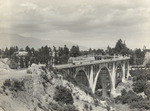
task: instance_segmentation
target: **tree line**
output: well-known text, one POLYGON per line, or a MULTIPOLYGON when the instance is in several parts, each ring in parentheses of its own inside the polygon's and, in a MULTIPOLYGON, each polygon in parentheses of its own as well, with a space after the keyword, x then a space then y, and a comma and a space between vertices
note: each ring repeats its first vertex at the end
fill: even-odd
POLYGON ((20 62, 21 67, 28 67, 30 61, 30 64, 35 63, 39 63, 39 62, 44 64, 48 64, 48 63, 54 56, 55 62, 54 60, 55 64, 66 64, 68 61, 69 57, 77 57, 77 56, 93 54, 98 55, 121 55, 126 56, 124 55, 129 55, 131 56, 130 63, 132 65, 139 65, 143 63, 144 59, 144 55, 145 55, 143 50, 139 49, 132 50, 127 47, 125 41, 123 42, 120 38, 116 43, 115 47, 113 48, 112 49, 109 45, 106 50, 102 49, 95 49, 83 50, 85 51, 80 50, 79 46, 73 46, 69 49, 65 44, 64 47, 60 47, 56 48, 54 45, 52 48, 47 46, 42 47, 38 49, 31 48, 28 46, 27 45, 25 49, 20 49, 16 46, 8 48, 7 48, 4 50, 0 49, 0 55, 4 58, 9 58, 13 59, 16 63, 20 62), (19 51, 20 50, 24 50, 28 52, 27 56, 24 57, 26 58, 20 58, 20 59, 17 57, 15 52, 19 51), (23 63, 24 61, 24 65, 23 63))

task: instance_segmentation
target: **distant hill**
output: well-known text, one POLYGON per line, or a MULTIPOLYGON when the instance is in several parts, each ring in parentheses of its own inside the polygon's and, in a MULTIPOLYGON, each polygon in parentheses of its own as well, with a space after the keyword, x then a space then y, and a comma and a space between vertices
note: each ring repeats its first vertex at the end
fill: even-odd
MULTIPOLYGON (((70 48, 74 45, 78 45, 78 44, 71 42, 60 40, 61 41, 57 40, 43 40, 31 37, 24 37, 20 35, 16 34, 5 34, 1 33, 0 36, 0 48, 4 48, 12 46, 18 46, 20 48, 25 48, 26 46, 33 47, 36 49, 41 48, 39 47, 44 46, 46 45, 51 47, 55 46, 56 47, 60 47, 58 46, 63 47, 65 45, 67 45, 68 48, 70 48)), ((83 46, 79 46, 81 50, 88 50, 88 48, 83 46)))

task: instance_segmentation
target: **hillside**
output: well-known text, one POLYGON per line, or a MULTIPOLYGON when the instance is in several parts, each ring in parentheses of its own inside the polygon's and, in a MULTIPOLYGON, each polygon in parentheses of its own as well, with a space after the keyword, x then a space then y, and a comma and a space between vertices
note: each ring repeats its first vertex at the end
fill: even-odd
POLYGON ((98 104, 100 105, 96 106, 94 104, 94 99, 79 88, 75 86, 71 83, 63 79, 61 75, 56 75, 51 71, 46 70, 43 65, 37 65, 33 64, 30 68, 22 70, 16 70, 8 71, 4 70, 4 71, 0 73, 0 101, 0 111, 55 111, 60 110, 62 111, 69 107, 70 111, 74 110, 75 111, 80 110, 78 111, 83 111, 83 109, 86 111, 85 106, 89 108, 92 108, 93 111, 98 111, 96 110, 103 111, 107 111, 106 108, 108 106, 106 102, 104 101, 99 101, 98 104), (74 101, 73 105, 67 105, 67 104, 62 106, 62 104, 54 100, 55 93, 57 85, 58 86, 62 86, 70 90, 74 101))
MULTIPOLYGON (((26 46, 33 47, 36 49, 41 48, 39 47, 44 46, 46 45, 51 47, 55 46, 56 47, 60 47, 58 46, 63 47, 66 43, 67 47, 71 48, 73 45, 77 45, 77 44, 72 42, 60 40, 42 40, 42 38, 40 39, 38 39, 30 37, 24 37, 20 35, 16 34, 12 34, 0 33, 0 48, 4 48, 12 46, 18 46, 20 48, 25 48, 26 46)), ((86 50, 89 49, 83 46, 80 46, 81 50, 86 50)))

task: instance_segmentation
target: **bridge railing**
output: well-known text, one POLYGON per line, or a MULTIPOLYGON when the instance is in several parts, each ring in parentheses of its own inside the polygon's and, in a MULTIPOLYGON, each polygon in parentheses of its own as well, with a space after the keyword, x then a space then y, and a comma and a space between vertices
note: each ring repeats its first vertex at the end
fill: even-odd
POLYGON ((84 60, 73 63, 66 64, 60 65, 56 65, 55 68, 60 68, 58 69, 65 68, 69 67, 67 68, 72 67, 73 67, 85 65, 96 64, 103 63, 117 61, 124 60, 128 60, 131 58, 129 57, 122 57, 118 58, 113 58, 109 59, 97 60, 85 60, 84 62, 84 60))

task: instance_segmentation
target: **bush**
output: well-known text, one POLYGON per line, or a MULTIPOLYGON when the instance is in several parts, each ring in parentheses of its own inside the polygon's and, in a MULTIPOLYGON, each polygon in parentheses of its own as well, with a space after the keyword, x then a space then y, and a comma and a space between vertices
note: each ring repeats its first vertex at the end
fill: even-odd
POLYGON ((90 106, 90 111, 94 110, 93 109, 91 105, 90 106))
POLYGON ((132 77, 130 76, 129 75, 128 80, 132 80, 132 77))
POLYGON ((130 108, 135 108, 142 109, 146 109, 146 110, 150 109, 150 101, 140 101, 136 102, 132 102, 130 106, 130 108))
POLYGON ((61 86, 56 86, 56 89, 54 97, 53 97, 55 101, 64 103, 65 104, 73 104, 74 103, 73 98, 71 94, 71 91, 65 87, 61 86))
POLYGON ((142 98, 143 97, 138 95, 132 91, 127 91, 129 92, 122 91, 122 92, 121 96, 117 96, 115 99, 115 103, 117 103, 128 104, 130 107, 131 108, 147 109, 150 109, 150 101, 146 101, 142 98))
POLYGON ((144 92, 148 99, 149 101, 150 97, 150 82, 146 82, 148 83, 146 84, 144 92))
POLYGON ((24 89, 24 85, 23 81, 19 81, 14 79, 12 80, 8 79, 7 78, 3 84, 2 88, 5 89, 6 89, 6 87, 11 91, 17 91, 15 92, 19 91, 23 91, 24 89))
POLYGON ((124 104, 128 103, 126 104, 130 104, 130 103, 142 100, 144 99, 140 96, 136 95, 137 94, 132 91, 130 91, 128 92, 123 96, 122 97, 122 103, 124 104))
POLYGON ((16 80, 15 82, 14 80, 13 87, 14 91, 19 91, 17 90, 22 91, 24 90, 24 85, 23 81, 20 81, 16 80))
POLYGON ((146 72, 146 76, 149 81, 150 79, 150 70, 149 68, 146 72))
POLYGON ((84 107, 87 111, 89 107, 88 104, 85 103, 84 106, 84 107))
POLYGON ((146 85, 146 81, 140 80, 136 80, 138 81, 134 82, 132 86, 133 86, 133 91, 137 93, 142 93, 144 90, 146 85))
POLYGON ((53 111, 78 111, 78 110, 74 105, 66 104, 68 105, 63 105, 55 103, 49 103, 49 109, 53 111))
POLYGON ((133 91, 137 93, 140 93, 144 91, 147 79, 146 72, 145 70, 135 70, 130 72, 132 77, 133 77, 133 86, 132 84, 133 88, 133 91))
POLYGON ((95 107, 99 106, 98 100, 96 99, 94 99, 94 103, 95 107))
POLYGON ((11 82, 10 79, 6 79, 4 83, 3 82, 3 86, 10 87, 11 86, 11 82))

